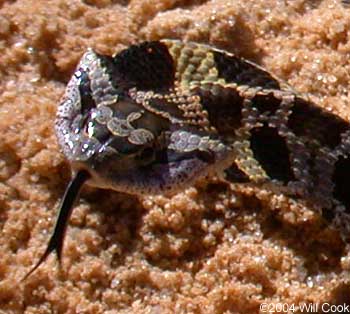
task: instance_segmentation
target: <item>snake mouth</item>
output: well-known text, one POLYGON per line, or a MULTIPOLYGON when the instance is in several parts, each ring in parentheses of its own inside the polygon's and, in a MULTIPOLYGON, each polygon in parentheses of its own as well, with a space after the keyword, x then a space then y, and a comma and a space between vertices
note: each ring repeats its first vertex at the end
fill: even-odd
POLYGON ((147 192, 158 193, 168 193, 176 190, 188 183, 197 179, 206 173, 207 164, 204 162, 192 156, 186 159, 170 160, 166 163, 162 162, 156 162, 148 166, 139 168, 137 172, 131 173, 129 179, 133 179, 133 185, 139 187, 141 191, 146 190, 147 192))
POLYGON ((135 178, 135 186, 137 182, 141 182, 141 190, 148 186, 149 186, 158 193, 171 192, 188 183, 196 180, 207 173, 206 169, 208 168, 208 160, 201 158, 201 154, 192 152, 190 153, 179 153, 169 150, 167 150, 152 163, 149 165, 138 168, 138 170, 132 174, 135 178))
MULTIPOLYGON (((83 164, 84 168, 89 171, 91 177, 87 182, 88 185, 93 186, 97 188, 110 189, 121 192, 141 195, 167 193, 177 190, 182 186, 199 178, 207 173, 208 162, 200 158, 200 154, 190 153, 176 153, 165 149, 160 153, 156 154, 155 158, 150 163, 131 166, 126 164, 126 161, 121 160, 117 161, 111 157, 108 163, 105 160, 96 167, 86 167, 86 164, 83 164)), ((82 165, 77 163, 77 167, 82 165)))

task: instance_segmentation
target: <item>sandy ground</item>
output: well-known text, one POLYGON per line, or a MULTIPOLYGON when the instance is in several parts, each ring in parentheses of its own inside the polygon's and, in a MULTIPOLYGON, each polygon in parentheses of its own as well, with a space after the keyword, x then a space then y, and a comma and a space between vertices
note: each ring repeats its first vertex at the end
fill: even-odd
POLYGON ((115 192, 85 189, 73 213, 65 241, 63 266, 60 270, 53 255, 24 283, 17 283, 43 252, 55 218, 56 208, 70 177, 69 166, 59 150, 53 129, 56 107, 71 74, 82 53, 90 46, 102 53, 114 53, 136 41, 176 38, 206 43, 238 54, 262 65, 301 92, 309 93, 314 101, 347 119, 350 115, 348 90, 350 67, 350 8, 337 1, 276 0, 234 1, 119 0, 57 0, 53 1, 35 0, 0 1, 0 313, 147 313, 151 314, 192 313, 221 314, 236 313, 248 314, 259 313, 260 303, 268 303, 271 311, 277 303, 297 306, 300 302, 350 304, 350 252, 337 233, 322 225, 317 214, 292 200, 265 191, 227 185, 216 181, 202 182, 169 199, 162 196, 140 199, 115 192))

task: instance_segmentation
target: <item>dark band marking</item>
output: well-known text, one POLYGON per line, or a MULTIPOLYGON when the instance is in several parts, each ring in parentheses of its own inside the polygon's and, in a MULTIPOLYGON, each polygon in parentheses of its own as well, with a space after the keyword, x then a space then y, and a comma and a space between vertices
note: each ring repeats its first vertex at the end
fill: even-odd
POLYGON ((193 152, 198 159, 208 164, 212 164, 216 162, 215 161, 216 157, 214 152, 210 151, 205 151, 197 150, 193 152))
POLYGON ((226 178, 228 180, 232 182, 239 183, 246 183, 250 181, 249 177, 242 171, 239 169, 236 163, 233 163, 231 167, 230 167, 225 170, 226 178))
POLYGON ((335 115, 300 98, 297 98, 288 121, 289 128, 298 136, 304 136, 314 140, 318 140, 320 144, 334 149, 341 141, 341 134, 349 129, 349 124, 345 121, 335 115))
POLYGON ((348 210, 350 207, 350 158, 339 157, 338 161, 336 162, 332 179, 335 185, 333 193, 334 198, 338 200, 343 203, 348 210))
POLYGON ((224 78, 228 83, 233 82, 239 85, 247 85, 251 87, 261 87, 275 89, 279 89, 280 85, 278 81, 272 77, 269 73, 253 65, 246 61, 235 56, 221 53, 217 51, 213 51, 214 58, 219 75, 219 77, 224 78))
POLYGON ((274 97, 274 96, 272 92, 266 95, 257 95, 251 100, 252 102, 252 106, 257 109, 260 113, 271 112, 269 113, 273 114, 277 111, 276 110, 280 108, 281 100, 274 97))
POLYGON ((91 109, 96 107, 95 101, 94 100, 92 96, 92 93, 90 85, 90 79, 87 72, 83 70, 81 70, 80 82, 79 87, 78 86, 81 99, 82 110, 82 114, 84 114, 88 113, 91 109))
POLYGON ((289 158, 289 151, 284 138, 279 135, 277 129, 269 127, 265 125, 265 126, 257 128, 251 130, 250 146, 253 152, 255 158, 261 165, 267 174, 272 179, 276 179, 285 183, 295 180, 294 174, 292 171, 291 164, 289 158))
MULTIPOLYGON (((177 119, 182 120, 183 116, 183 111, 179 109, 178 105, 181 103, 175 103, 170 99, 160 98, 154 97, 148 99, 149 106, 153 108, 157 111, 164 114, 168 115, 172 118, 176 118, 177 119)), ((180 104, 186 104, 186 100, 185 102, 180 104)))
POLYGON ((111 147, 121 154, 128 156, 127 155, 136 153, 139 149, 138 146, 133 144, 128 141, 127 137, 120 137, 114 136, 116 137, 111 137, 111 139, 109 145, 111 147))
POLYGON ((241 126, 242 122, 242 115, 243 99, 236 90, 232 89, 227 89, 223 86, 215 85, 216 93, 212 93, 211 90, 198 89, 196 92, 200 95, 201 99, 201 104, 203 108, 208 112, 208 119, 211 125, 217 129, 219 133, 223 135, 228 134, 232 136, 234 131, 241 126))
POLYGON ((146 42, 136 46, 132 46, 128 49, 124 50, 114 57, 111 76, 117 86, 127 88, 137 87, 140 90, 159 90, 169 88, 174 85, 175 72, 174 61, 170 54, 166 45, 160 42, 146 42))

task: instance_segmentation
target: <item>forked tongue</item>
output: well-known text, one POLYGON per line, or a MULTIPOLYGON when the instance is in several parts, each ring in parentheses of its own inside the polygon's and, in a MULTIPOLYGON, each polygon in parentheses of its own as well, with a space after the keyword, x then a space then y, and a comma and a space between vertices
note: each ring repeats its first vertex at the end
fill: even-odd
POLYGON ((26 280, 47 258, 55 250, 59 263, 61 262, 61 256, 64 238, 67 225, 72 212, 73 206, 75 201, 78 197, 80 191, 83 185, 90 176, 88 172, 84 170, 79 170, 71 180, 65 192, 59 208, 59 211, 55 226, 46 249, 44 253, 39 260, 31 270, 25 275, 21 281, 26 280))

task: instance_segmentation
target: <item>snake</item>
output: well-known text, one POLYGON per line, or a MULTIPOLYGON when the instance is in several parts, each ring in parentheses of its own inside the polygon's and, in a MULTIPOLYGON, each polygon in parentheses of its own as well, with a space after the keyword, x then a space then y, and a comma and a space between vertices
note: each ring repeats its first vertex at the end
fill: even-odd
POLYGON ((350 231, 350 192, 350 125, 348 121, 317 105, 257 64, 228 52, 208 45, 169 39, 155 40, 133 45, 112 56, 100 54, 89 48, 82 56, 68 84, 57 110, 55 129, 60 148, 71 166, 72 178, 66 189, 60 205, 57 220, 45 251, 32 269, 26 274, 25 279, 40 266, 53 251, 61 259, 65 230, 74 205, 81 189, 85 184, 96 188, 109 189, 134 195, 173 194, 193 184, 201 178, 219 175, 224 179, 234 183, 266 187, 306 201, 321 209, 322 214, 329 219, 346 234, 350 231))

